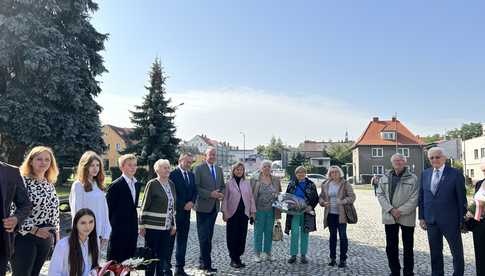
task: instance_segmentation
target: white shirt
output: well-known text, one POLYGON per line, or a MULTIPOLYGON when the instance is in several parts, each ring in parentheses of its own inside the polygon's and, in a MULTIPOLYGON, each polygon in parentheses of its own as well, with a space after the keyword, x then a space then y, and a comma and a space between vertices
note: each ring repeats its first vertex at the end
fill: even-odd
POLYGON ((441 179, 441 177, 442 177, 445 166, 446 165, 442 165, 439 169, 433 169, 432 180, 431 178, 431 183, 435 183, 434 180, 435 182, 436 175, 436 171, 439 170, 439 174, 438 172, 439 178, 437 179, 441 179))
POLYGON ((92 187, 92 191, 88 192, 85 191, 83 186, 79 180, 77 180, 72 184, 69 198, 69 202, 71 210, 72 215, 72 219, 74 219, 74 214, 79 210, 83 208, 87 208, 91 209, 94 213, 96 217, 96 223, 97 237, 102 237, 100 238, 108 240, 111 232, 111 226, 109 220, 108 207, 106 199, 105 194, 102 190, 100 190, 97 184, 93 183, 92 187))
POLYGON ((136 191, 135 184, 137 181, 135 177, 131 178, 131 179, 127 176, 124 174, 122 174, 122 176, 128 184, 129 187, 132 195, 133 201, 135 204, 136 205, 137 205, 135 201, 136 199, 136 194, 135 196, 136 191))
MULTIPOLYGON (((48 276, 69 276, 69 236, 62 239, 56 244, 49 266, 48 272, 48 276)), ((88 244, 89 238, 84 242, 80 242, 84 264, 84 270, 81 276, 88 276, 92 265, 91 258, 89 255, 88 244)))

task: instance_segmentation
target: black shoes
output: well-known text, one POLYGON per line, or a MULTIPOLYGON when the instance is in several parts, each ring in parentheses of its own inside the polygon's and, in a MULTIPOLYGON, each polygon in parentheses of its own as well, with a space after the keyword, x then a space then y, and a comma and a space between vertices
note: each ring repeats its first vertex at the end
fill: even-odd
POLYGON ((302 255, 300 259, 301 264, 307 264, 308 262, 308 260, 305 255, 302 255))
POLYGON ((340 268, 346 268, 347 266, 347 265, 345 260, 341 260, 338 266, 340 268))
POLYGON ((294 264, 296 261, 296 256, 291 256, 288 260, 287 262, 290 264, 294 264))
POLYGON ((204 271, 206 271, 206 273, 211 274, 217 273, 218 270, 215 268, 208 268, 204 271))
POLYGON ((333 267, 337 264, 335 259, 331 259, 330 263, 328 263, 328 267, 329 266, 333 267))
POLYGON ((174 275, 175 276, 191 276, 185 272, 183 268, 178 268, 180 269, 177 269, 174 275))

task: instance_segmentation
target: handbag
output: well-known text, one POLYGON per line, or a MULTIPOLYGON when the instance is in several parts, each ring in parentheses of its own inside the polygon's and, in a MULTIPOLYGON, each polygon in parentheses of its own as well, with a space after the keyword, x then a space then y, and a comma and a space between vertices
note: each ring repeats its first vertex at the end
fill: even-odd
MULTIPOLYGON (((356 224, 358 221, 358 217, 357 212, 353 203, 348 203, 350 204, 345 204, 343 205, 345 214, 347 219, 347 223, 350 224, 356 224)), ((344 186, 345 188, 345 193, 347 197, 348 193, 346 186, 344 186)))
POLYGON ((278 221, 274 224, 272 235, 272 240, 275 241, 282 241, 283 239, 283 235, 281 223, 282 222, 278 221))

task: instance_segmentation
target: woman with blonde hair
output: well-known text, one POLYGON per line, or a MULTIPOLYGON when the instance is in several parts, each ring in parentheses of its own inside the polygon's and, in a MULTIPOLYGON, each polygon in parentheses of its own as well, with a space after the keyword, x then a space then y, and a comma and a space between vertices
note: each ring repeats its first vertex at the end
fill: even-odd
POLYGON ((96 223, 97 237, 101 248, 106 247, 111 231, 108 212, 108 207, 104 191, 104 182, 105 176, 101 157, 93 151, 87 151, 81 156, 77 169, 76 181, 72 184, 69 199, 72 214, 83 208, 89 208, 94 212, 96 219, 96 223))
POLYGON ((327 173, 327 180, 322 184, 321 191, 319 198, 319 202, 321 206, 325 207, 324 216, 324 228, 329 228, 330 236, 329 246, 330 248, 330 261, 329 266, 336 266, 336 260, 337 232, 340 240, 340 261, 338 267, 343 268, 347 266, 346 260, 347 260, 348 243, 347 232, 347 218, 344 207, 345 204, 353 204, 356 198, 351 185, 344 179, 344 174, 340 167, 331 165, 327 173))
POLYGON ((13 276, 33 276, 39 274, 44 263, 52 246, 54 239, 59 240, 59 202, 54 185, 56 183, 59 172, 53 152, 50 148, 42 146, 36 146, 28 153, 21 166, 20 171, 27 189, 29 198, 33 205, 32 213, 20 226, 17 234, 15 238, 15 249, 12 264, 13 276))
POLYGON ((227 183, 224 192, 224 199, 222 203, 222 207, 223 219, 226 223, 226 231, 227 245, 231 261, 230 266, 234 268, 241 268, 245 266, 240 257, 244 254, 248 227, 248 222, 249 218, 255 219, 256 208, 250 183, 245 178, 245 168, 243 162, 237 162, 232 168, 232 174, 230 179, 227 183))

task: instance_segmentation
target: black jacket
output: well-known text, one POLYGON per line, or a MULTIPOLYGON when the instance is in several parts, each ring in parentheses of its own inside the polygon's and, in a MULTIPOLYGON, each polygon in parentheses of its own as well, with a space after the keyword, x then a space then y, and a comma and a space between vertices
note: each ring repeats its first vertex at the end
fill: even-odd
MULTIPOLYGON (((32 208, 32 204, 29 199, 26 188, 18 168, 14 167, 0 161, 0 186, 2 198, 1 199, 3 213, 1 217, 5 218, 9 216, 10 207, 13 202, 16 207, 15 215, 17 218, 17 227, 21 225, 26 218, 31 214, 32 208)), ((2 255, 9 257, 13 254, 13 244, 14 234, 2 230, 1 236, 4 246, 0 250, 4 250, 2 255)))
MULTIPOLYGON (((314 209, 318 203, 319 199, 315 184, 307 178, 305 178, 306 183, 305 194, 305 200, 306 204, 314 209)), ((312 215, 308 213, 304 213, 304 224, 305 232, 311 232, 316 231, 316 219, 315 215, 312 215)), ((296 179, 292 179, 288 185, 286 192, 293 194, 295 193, 298 182, 296 179)), ((285 226, 285 233, 289 234, 291 230, 291 225, 292 215, 287 214, 285 226)))
POLYGON ((178 167, 171 172, 169 177, 171 181, 175 184, 175 190, 177 199, 176 204, 176 211, 179 212, 184 211, 184 207, 186 203, 191 201, 194 205, 196 200, 197 194, 195 183, 195 176, 193 172, 187 171, 189 179, 189 185, 186 185, 185 181, 183 177, 182 171, 178 167))

